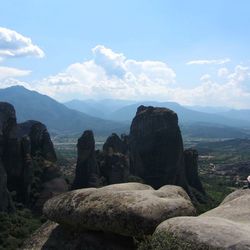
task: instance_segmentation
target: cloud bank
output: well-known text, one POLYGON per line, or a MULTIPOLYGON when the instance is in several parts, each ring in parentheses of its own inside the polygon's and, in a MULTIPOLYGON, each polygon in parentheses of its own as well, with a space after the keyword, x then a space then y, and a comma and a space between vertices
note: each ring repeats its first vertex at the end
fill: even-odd
MULTIPOLYGON (((27 83, 14 78, 28 75, 31 71, 5 67, 0 67, 0 73, 1 87, 5 87, 19 84, 48 95, 58 100, 63 101, 73 99, 88 99, 92 98, 99 99, 109 98, 135 100, 174 101, 186 105, 227 106, 237 108, 250 108, 250 69, 248 66, 238 65, 230 69, 223 66, 231 59, 207 60, 201 60, 191 61, 187 63, 188 65, 197 64, 214 64, 213 70, 216 72, 207 71, 204 67, 204 74, 200 75, 198 81, 194 87, 180 87, 177 76, 181 72, 177 72, 170 66, 166 62, 160 61, 147 60, 141 61, 128 58, 122 53, 114 52, 113 50, 102 45, 98 45, 92 49, 92 58, 82 62, 77 62, 70 65, 64 70, 54 75, 48 76, 42 79, 27 83)), ((19 47, 24 47, 25 42, 20 42, 19 46, 15 45, 11 47, 9 42, 4 46, 0 45, 1 51, 7 50, 18 51, 19 47)), ((35 45, 32 45, 33 49, 27 51, 32 54, 40 57, 44 55, 35 45)), ((31 40, 27 39, 26 45, 31 44, 31 40)), ((12 42, 16 39, 10 39, 12 42)))
MULTIPOLYGON (((187 105, 229 106, 239 108, 250 107, 250 88, 249 84, 250 78, 250 69, 241 65, 236 65, 234 69, 230 71, 228 68, 218 68, 214 78, 209 72, 201 76, 199 82, 195 87, 189 88, 178 87, 176 79, 177 72, 163 61, 140 61, 129 59, 122 53, 117 53, 101 45, 99 45, 92 49, 93 56, 91 60, 86 61, 69 65, 63 72, 45 78, 36 82, 36 88, 40 91, 53 97, 60 100, 68 100, 74 98, 84 99, 85 98, 96 98, 101 99, 108 98, 125 99, 142 100, 175 101, 187 105)), ((213 63, 219 66, 229 60, 224 59, 222 60, 213 60, 213 63)))

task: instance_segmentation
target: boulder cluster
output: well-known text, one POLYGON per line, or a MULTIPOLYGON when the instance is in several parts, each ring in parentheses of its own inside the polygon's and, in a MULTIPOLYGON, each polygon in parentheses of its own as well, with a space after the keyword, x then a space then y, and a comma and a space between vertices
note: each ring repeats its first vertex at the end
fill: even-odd
POLYGON ((234 192, 227 196, 219 206, 197 217, 178 217, 167 220, 161 223, 156 229, 155 233, 153 234, 153 238, 163 238, 170 234, 175 235, 178 241, 183 242, 190 245, 190 249, 223 249, 246 250, 250 250, 250 189, 242 189, 234 192))
POLYGON ((0 211, 8 212, 15 210, 12 199, 14 197, 15 201, 34 208, 38 211, 42 209, 43 203, 49 198, 58 193, 67 191, 67 184, 61 176, 61 174, 58 168, 54 163, 56 162, 56 156, 52 141, 45 125, 37 121, 28 121, 17 125, 15 110, 11 104, 3 102, 0 102, 0 211))
POLYGON ((71 191, 54 197, 46 202, 44 206, 44 215, 51 221, 41 227, 25 244, 24 249, 60 249, 60 245, 65 249, 69 249, 73 250, 78 249, 107 249, 111 250, 124 249, 128 250, 135 249, 135 238, 142 238, 148 235, 152 235, 158 225, 167 219, 177 216, 188 216, 195 215, 195 210, 188 195, 181 187, 170 185, 164 186, 157 190, 148 185, 130 182, 132 183, 114 184, 99 188, 88 188, 71 191))
POLYGON ((197 151, 192 149, 184 150, 182 137, 178 123, 178 118, 176 113, 166 108, 160 108, 140 106, 137 111, 136 115, 132 122, 129 135, 123 135, 120 137, 116 134, 112 134, 106 141, 101 152, 95 150, 95 143, 94 136, 92 131, 85 131, 78 141, 77 147, 78 151, 78 157, 74 182, 72 186, 73 189, 91 187, 95 187, 117 183, 122 183, 134 180, 148 184, 155 188, 159 188, 165 185, 176 185, 184 188, 193 200, 204 196, 205 192, 198 176, 198 155, 197 151), (194 194, 200 193, 197 197, 194 194))

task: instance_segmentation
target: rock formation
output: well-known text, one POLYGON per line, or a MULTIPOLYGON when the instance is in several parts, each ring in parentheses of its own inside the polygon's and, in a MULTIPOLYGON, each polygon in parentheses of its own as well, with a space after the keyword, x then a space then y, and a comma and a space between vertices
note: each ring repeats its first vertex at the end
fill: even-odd
POLYGON ((188 190, 187 185, 187 181, 185 177, 185 168, 183 150, 183 143, 181 133, 178 124, 178 119, 177 114, 170 110, 165 108, 159 108, 140 106, 137 110, 136 115, 132 122, 130 129, 130 153, 131 165, 130 170, 133 175, 141 177, 148 184, 156 188, 160 187, 167 184, 171 184, 180 186, 188 190))
POLYGON ((198 154, 197 150, 193 149, 188 149, 184 151, 184 155, 185 169, 186 176, 189 186, 190 186, 203 194, 205 194, 203 187, 198 175, 198 154))
POLYGON ((179 215, 195 215, 195 210, 188 196, 181 187, 173 186, 165 186, 158 190, 154 190, 151 186, 137 183, 125 183, 112 185, 101 188, 89 188, 76 190, 59 195, 47 201, 44 207, 44 213, 46 217, 54 222, 46 222, 25 244, 23 249, 71 249, 69 250, 84 249, 113 250, 131 250, 136 249, 133 238, 137 236, 144 237, 144 235, 152 234, 159 223, 166 219, 179 215))
POLYGON ((77 162, 74 183, 73 181, 72 189, 76 189, 85 187, 89 187, 98 186, 99 172, 98 165, 96 160, 95 151, 95 141, 93 133, 91 130, 86 130, 78 140, 77 147, 77 162))
POLYGON ((31 155, 34 156, 38 153, 45 159, 49 161, 54 162, 57 160, 56 155, 53 144, 50 138, 50 136, 45 125, 37 121, 28 121, 17 125, 19 126, 18 127, 18 136, 21 137, 28 135, 30 139, 31 149, 31 155))
POLYGON ((232 249, 239 250, 250 249, 250 189, 246 189, 244 190, 238 190, 227 196, 224 200, 218 207, 207 212, 197 217, 177 217, 165 221, 158 226, 153 236, 157 238, 162 237, 169 237, 166 235, 172 234, 180 241, 182 241, 191 244, 192 248, 190 249, 232 249))
POLYGON ((110 136, 109 136, 103 146, 103 152, 106 154, 119 153, 126 154, 128 150, 127 139, 127 138, 124 134, 121 139, 116 133, 114 133, 110 136))
POLYGON ((114 133, 110 136, 109 136, 103 146, 103 158, 99 165, 100 165, 100 169, 102 177, 104 177, 104 184, 108 184, 123 183, 128 181, 129 173, 129 167, 128 144, 127 136, 123 134, 121 138, 116 134, 114 133))
POLYGON ((104 183, 108 184, 123 183, 128 181, 129 173, 129 160, 127 156, 120 153, 108 153, 110 154, 104 156, 104 161, 101 166, 101 174, 105 179, 104 183))
MULTIPOLYGON (((57 177, 61 175, 59 169, 50 162, 56 162, 56 156, 53 145, 45 125, 36 121, 30 121, 17 125, 14 107, 8 103, 0 102, 0 168, 1 172, 0 185, 0 196, 2 196, 4 201, 12 201, 7 190, 16 192, 15 200, 16 200, 30 206, 33 205, 32 195, 36 192, 35 197, 43 190, 43 183, 47 181, 44 177, 48 166, 53 166, 52 168, 56 169, 57 173, 57 177), (40 163, 38 163, 38 158, 40 158, 40 163), (6 185, 6 180, 7 182, 7 188, 6 185)), ((1 205, 0 210, 5 210, 6 205, 1 205)), ((64 186, 67 186, 66 181, 64 186)))
POLYGON ((7 175, 4 168, 2 163, 0 159, 0 212, 9 212, 14 211, 14 206, 12 200, 12 199, 9 192, 7 188, 7 175))
POLYGON ((95 154, 95 143, 92 131, 85 131, 78 141, 78 157, 75 178, 72 188, 75 189, 85 187, 96 187, 97 183, 106 185, 127 182, 132 178, 136 180, 140 179, 144 182, 156 188, 169 184, 182 186, 195 201, 205 202, 205 193, 198 176, 198 155, 197 151, 189 149, 184 152, 182 137, 178 123, 178 118, 176 113, 166 108, 159 108, 140 106, 137 111, 136 115, 132 122, 129 136, 123 135, 120 137, 114 133, 108 137, 103 146, 103 151, 97 151, 95 154))

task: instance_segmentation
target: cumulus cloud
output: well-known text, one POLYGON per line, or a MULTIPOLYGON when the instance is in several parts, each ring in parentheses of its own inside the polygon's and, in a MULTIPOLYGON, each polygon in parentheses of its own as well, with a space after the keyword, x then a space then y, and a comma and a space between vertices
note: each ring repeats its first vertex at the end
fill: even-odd
POLYGON ((230 72, 223 83, 216 81, 211 78, 207 79, 197 86, 191 89, 180 89, 176 90, 178 93, 177 97, 173 99, 176 101, 180 100, 185 104, 192 105, 197 104, 207 106, 228 106, 236 108, 250 108, 250 71, 249 67, 245 67, 240 65, 236 65, 232 73, 230 72))
POLYGON ((15 68, 0 66, 0 80, 3 80, 8 78, 12 78, 26 76, 30 74, 32 72, 28 70, 23 70, 15 68))
POLYGON ((0 59, 14 57, 33 56, 42 58, 45 55, 42 49, 40 49, 37 45, 33 44, 31 39, 27 37, 24 36, 16 31, 1 27, 0 28, 0 59))
POLYGON ((193 60, 186 63, 188 65, 206 65, 211 64, 220 65, 228 63, 231 61, 229 58, 224 58, 226 59, 220 59, 204 60, 193 60))
POLYGON ((42 80, 39 86, 40 90, 47 93, 53 93, 54 97, 63 98, 70 95, 80 98, 120 98, 125 99, 150 98, 151 95, 159 94, 159 92, 175 82, 176 75, 174 70, 165 63, 158 61, 139 61, 128 59, 121 53, 117 53, 101 45, 99 45, 92 49, 93 57, 91 60, 80 63, 76 63, 69 66, 65 71, 53 76, 50 76, 42 80))

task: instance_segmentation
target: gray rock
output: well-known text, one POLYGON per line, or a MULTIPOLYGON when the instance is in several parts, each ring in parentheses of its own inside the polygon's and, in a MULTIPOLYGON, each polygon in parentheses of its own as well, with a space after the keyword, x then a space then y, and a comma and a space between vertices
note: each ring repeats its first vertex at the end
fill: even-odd
POLYGON ((108 233, 87 231, 83 232, 75 232, 57 224, 49 221, 44 224, 32 235, 30 239, 26 240, 22 249, 25 250, 47 250, 45 249, 56 250, 60 249, 69 250, 77 250, 81 249, 85 250, 131 250, 135 249, 134 243, 132 238, 117 235, 108 233))
POLYGON ((181 187, 175 186, 164 186, 158 190, 154 190, 150 186, 138 183, 125 183, 123 184, 116 184, 97 189, 93 188, 81 189, 65 193, 52 198, 45 203, 43 212, 47 218, 62 225, 79 230, 89 230, 109 232, 115 233, 126 236, 139 236, 152 234, 159 223, 165 220, 176 216, 195 215, 195 210, 187 194, 181 187))
POLYGON ((86 130, 78 140, 77 147, 77 163, 75 173, 75 178, 72 185, 72 189, 84 188, 89 187, 95 187, 99 185, 99 168, 96 160, 95 151, 95 141, 93 132, 90 130, 86 130))
POLYGON ((0 160, 0 212, 9 212, 14 211, 14 207, 11 196, 7 188, 7 175, 3 166, 1 159, 0 160))
POLYGON ((133 120, 131 125, 129 138, 130 146, 131 170, 131 174, 141 177, 146 183, 156 188, 169 184, 181 186, 188 192, 188 184, 185 175, 185 168, 183 150, 183 143, 180 129, 178 125, 178 119, 177 115, 174 111, 164 108, 139 106, 136 115, 133 120))
POLYGON ((190 242, 196 250, 198 245, 212 249, 226 249, 243 250, 250 249, 250 189, 245 190, 239 190, 231 194, 222 202, 220 206, 197 217, 177 217, 165 221, 158 226, 153 236, 156 237, 160 234, 172 234, 180 240, 190 242))

